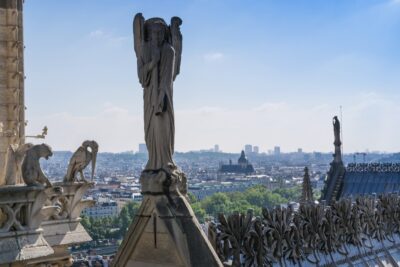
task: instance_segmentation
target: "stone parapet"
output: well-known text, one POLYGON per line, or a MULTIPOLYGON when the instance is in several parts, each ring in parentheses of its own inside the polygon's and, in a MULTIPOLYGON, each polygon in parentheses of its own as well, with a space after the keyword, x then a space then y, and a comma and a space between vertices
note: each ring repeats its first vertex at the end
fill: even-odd
POLYGON ((44 221, 41 225, 44 231, 43 237, 55 252, 53 254, 38 258, 28 261, 28 265, 33 266, 39 263, 42 264, 49 264, 52 266, 69 266, 73 262, 68 247, 74 244, 79 244, 93 240, 92 239, 81 224, 81 220, 80 215, 83 209, 94 205, 95 201, 91 200, 83 200, 82 198, 88 189, 94 185, 91 183, 55 183, 54 186, 60 188, 62 192, 61 195, 54 192, 51 192, 48 196, 47 204, 60 207, 55 213, 50 216, 48 220, 44 221))
POLYGON ((45 188, 41 186, 32 186, 32 187, 17 185, 19 186, 4 186, 0 187, 0 264, 24 262, 31 259, 49 255, 55 253, 43 236, 43 230, 40 225, 44 220, 48 220, 51 215, 60 208, 56 206, 49 206, 45 205, 49 194, 57 194, 53 188, 45 188))

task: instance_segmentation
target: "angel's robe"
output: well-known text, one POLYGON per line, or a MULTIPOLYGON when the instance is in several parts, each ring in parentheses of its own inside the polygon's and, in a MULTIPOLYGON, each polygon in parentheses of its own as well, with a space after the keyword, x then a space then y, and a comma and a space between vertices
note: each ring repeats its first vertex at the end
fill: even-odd
POLYGON ((164 42, 160 48, 150 47, 149 43, 142 46, 142 54, 140 59, 138 59, 138 71, 139 79, 144 89, 144 122, 145 138, 149 159, 145 169, 148 170, 168 169, 169 166, 176 166, 173 160, 175 131, 174 120, 173 97, 173 79, 174 73, 175 51, 169 43, 164 42), (160 58, 159 63, 151 69, 149 68, 152 53, 151 49, 155 49, 160 49, 160 58))

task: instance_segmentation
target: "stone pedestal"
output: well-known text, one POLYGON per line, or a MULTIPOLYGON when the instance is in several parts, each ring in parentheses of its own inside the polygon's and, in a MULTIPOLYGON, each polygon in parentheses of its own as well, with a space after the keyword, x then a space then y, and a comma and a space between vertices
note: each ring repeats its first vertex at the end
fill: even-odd
POLYGON ((47 199, 47 195, 53 191, 53 188, 47 188, 36 186, 32 187, 22 186, 4 186, 0 188, 0 265, 5 264, 15 265, 22 264, 27 261, 36 258, 52 254, 54 251, 43 236, 43 230, 41 226, 42 221, 48 219, 50 215, 56 211, 57 207, 44 205, 47 199))
POLYGON ((52 266, 70 266, 72 263, 72 258, 70 253, 68 247, 74 244, 79 244, 93 240, 92 239, 81 224, 81 220, 80 215, 83 209, 94 205, 95 201, 91 200, 82 200, 83 196, 89 188, 94 185, 91 183, 79 183, 54 183, 53 185, 62 189, 62 195, 52 194, 48 195, 48 204, 58 206, 60 209, 47 220, 42 222, 41 226, 44 231, 43 236, 47 242, 52 248, 54 250, 53 254, 44 257, 36 258, 28 262, 28 265, 33 266, 39 264, 48 264, 52 266))
POLYGON ((152 172, 143 172, 141 178, 142 190, 144 197, 139 211, 131 225, 129 230, 118 252, 113 265, 120 267, 156 267, 160 266, 177 267, 185 267, 189 266, 198 267, 208 266, 206 267, 223 266, 201 228, 186 198, 186 179, 183 173, 176 170, 171 173, 160 170, 152 172))

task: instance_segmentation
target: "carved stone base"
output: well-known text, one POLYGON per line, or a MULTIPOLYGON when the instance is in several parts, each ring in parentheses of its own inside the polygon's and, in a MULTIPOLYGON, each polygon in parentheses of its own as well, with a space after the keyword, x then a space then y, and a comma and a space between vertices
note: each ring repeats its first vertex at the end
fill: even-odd
POLYGON ((44 187, 31 187, 19 186, 6 186, 0 187, 0 265, 5 263, 9 264, 17 262, 21 263, 36 258, 52 254, 54 251, 43 236, 43 231, 40 225, 43 219, 47 218, 48 214, 54 211, 55 207, 50 206, 44 207, 48 192, 52 191, 52 188, 45 189, 44 187))
POLYGON ((184 175, 176 171, 169 175, 161 170, 157 172, 143 173, 141 178, 144 197, 141 207, 132 224, 118 252, 114 262, 114 266, 123 267, 156 267, 160 266, 177 267, 200 267, 205 266, 209 267, 218 266, 223 266, 203 232, 186 198, 182 195, 178 189, 184 183, 185 179, 184 175))
POLYGON ((24 264, 24 266, 29 267, 41 267, 45 266, 58 267, 68 267, 72 266, 73 262, 73 259, 67 245, 63 246, 59 246, 53 247, 54 251, 54 253, 53 254, 48 256, 35 259, 28 261, 24 264))
POLYGON ((49 255, 55 252, 51 248, 42 235, 42 231, 34 232, 30 232, 26 231, 28 232, 13 233, 13 235, 9 235, 8 237, 3 234, 0 235, 0 264, 16 262, 21 261, 26 261, 35 258, 49 255))
POLYGON ((82 198, 86 191, 94 185, 91 183, 80 183, 54 183, 54 186, 62 188, 62 195, 49 194, 49 204, 56 205, 60 207, 59 211, 55 213, 47 220, 42 222, 41 226, 44 231, 43 235, 47 242, 54 250, 54 254, 32 260, 28 262, 28 266, 34 266, 39 264, 45 264, 49 266, 62 266, 64 267, 72 265, 72 258, 68 249, 72 244, 79 244, 85 242, 91 241, 92 239, 81 224, 81 218, 79 217, 83 209, 94 205, 94 200, 83 200, 82 198))

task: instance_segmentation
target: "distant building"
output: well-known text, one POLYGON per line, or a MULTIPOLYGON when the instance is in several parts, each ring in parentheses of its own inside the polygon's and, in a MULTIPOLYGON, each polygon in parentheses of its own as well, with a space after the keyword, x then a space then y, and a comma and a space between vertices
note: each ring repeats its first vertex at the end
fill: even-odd
POLYGON ((280 155, 281 151, 281 150, 280 146, 275 146, 274 149, 274 155, 280 155))
POLYGON ((135 201, 139 202, 143 200, 143 195, 140 193, 132 193, 132 197, 133 201, 135 201))
POLYGON ((245 144, 245 149, 244 150, 246 154, 249 154, 253 152, 253 148, 252 145, 248 144, 246 146, 245 144))
POLYGON ((226 164, 221 165, 219 169, 219 173, 230 173, 245 174, 249 174, 254 173, 254 169, 252 165, 253 164, 250 164, 246 156, 244 151, 242 149, 242 151, 237 164, 232 164, 232 161, 228 162, 230 163, 225 165, 226 164))
POLYGON ((217 144, 215 145, 214 146, 214 152, 220 152, 219 145, 217 144))
POLYGON ((254 146, 253 149, 253 153, 254 153, 258 154, 259 152, 259 147, 258 146, 254 146))
POLYGON ((303 152, 302 148, 298 148, 297 153, 302 154, 300 153, 304 153, 303 152))
POLYGON ((147 154, 147 148, 146 144, 141 143, 141 145, 140 143, 138 149, 139 147, 139 149, 138 153, 145 154, 147 154))
POLYGON ((396 193, 400 193, 400 163, 352 163, 345 166, 343 162, 342 157, 340 134, 340 123, 336 115, 333 119, 335 152, 333 155, 333 160, 330 165, 331 165, 326 178, 324 187, 322 191, 321 200, 325 200, 327 205, 344 197, 354 197, 366 195, 396 193))
POLYGON ((116 201, 112 200, 108 200, 106 201, 99 201, 92 207, 87 208, 83 210, 83 214, 89 217, 98 218, 109 217, 113 217, 118 215, 119 211, 118 206, 116 201))

